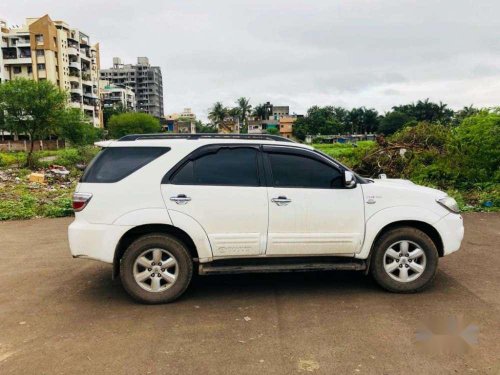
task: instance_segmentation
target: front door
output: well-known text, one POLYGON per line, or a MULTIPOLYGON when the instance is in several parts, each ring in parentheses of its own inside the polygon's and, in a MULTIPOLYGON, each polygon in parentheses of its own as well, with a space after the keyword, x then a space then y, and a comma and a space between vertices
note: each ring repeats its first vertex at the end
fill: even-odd
POLYGON ((268 178, 269 216, 267 255, 332 255, 357 253, 360 249, 364 234, 364 204, 361 186, 350 189, 344 187, 342 173, 339 167, 322 155, 313 151, 281 146, 264 146, 264 161, 268 178))
POLYGON ((197 151, 195 156, 189 158, 171 174, 166 183, 162 184, 162 194, 169 211, 177 211, 189 216, 195 220, 203 227, 209 239, 214 257, 235 256, 253 256, 265 253, 267 236, 268 218, 268 207, 267 190, 262 179, 262 163, 259 148, 251 145, 211 145, 197 151))

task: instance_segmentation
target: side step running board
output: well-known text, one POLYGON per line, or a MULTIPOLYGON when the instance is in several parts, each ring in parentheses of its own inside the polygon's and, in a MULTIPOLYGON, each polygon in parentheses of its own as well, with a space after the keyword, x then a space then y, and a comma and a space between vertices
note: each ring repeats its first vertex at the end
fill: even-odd
POLYGON ((359 271, 366 270, 367 266, 365 261, 351 261, 347 262, 306 262, 282 264, 268 264, 264 263, 258 264, 235 264, 231 265, 225 264, 218 264, 215 262, 199 264, 199 275, 224 274, 251 273, 295 272, 316 271, 341 270, 348 270, 359 271))

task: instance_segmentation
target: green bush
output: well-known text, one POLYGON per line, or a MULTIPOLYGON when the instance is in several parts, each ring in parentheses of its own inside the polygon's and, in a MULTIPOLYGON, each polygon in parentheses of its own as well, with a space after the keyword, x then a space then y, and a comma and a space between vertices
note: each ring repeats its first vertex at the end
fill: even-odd
POLYGON ((154 117, 145 113, 128 112, 111 116, 108 125, 109 133, 112 138, 119 138, 128 134, 139 134, 160 132, 161 128, 159 121, 154 117))
POLYGON ((500 114, 495 112, 492 113, 483 111, 481 113, 464 119, 460 125, 453 130, 451 141, 449 146, 450 162, 450 168, 456 171, 458 182, 468 185, 479 182, 485 182, 492 181, 498 183, 500 182, 500 114))
POLYGON ((0 152, 0 167, 21 166, 26 164, 26 153, 22 152, 0 152))
POLYGON ((0 200, 0 220, 15 220, 33 218, 36 214, 36 209, 37 199, 29 194, 22 194, 19 200, 11 199, 13 200, 0 200))
POLYGON ((72 202, 71 198, 67 197, 60 197, 62 198, 57 198, 52 201, 44 207, 42 212, 42 216, 47 217, 63 217, 73 215, 72 202))
POLYGON ((91 161, 94 156, 99 152, 99 148, 92 146, 83 146, 76 149, 67 149, 63 150, 58 153, 58 157, 55 159, 54 164, 65 166, 66 168, 71 169, 75 168, 77 163, 87 164, 91 161))

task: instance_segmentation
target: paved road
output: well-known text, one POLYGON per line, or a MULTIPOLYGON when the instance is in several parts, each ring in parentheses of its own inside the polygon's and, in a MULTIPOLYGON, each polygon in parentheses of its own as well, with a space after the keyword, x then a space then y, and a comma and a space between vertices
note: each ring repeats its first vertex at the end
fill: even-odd
POLYGON ((110 281, 110 266, 92 261, 71 259, 67 248, 66 229, 71 219, 52 219, 0 223, 0 374, 157 374, 287 374, 302 373, 325 374, 500 374, 500 214, 469 214, 465 216, 466 237, 461 251, 442 260, 434 288, 419 295, 399 295, 383 292, 369 278, 357 273, 332 273, 214 276, 197 279, 182 299, 173 305, 145 306, 132 302, 122 289, 119 281, 110 281), (461 316, 479 327, 478 342, 465 353, 436 351, 428 353, 417 346, 415 333, 424 320, 438 315, 451 318, 461 316))

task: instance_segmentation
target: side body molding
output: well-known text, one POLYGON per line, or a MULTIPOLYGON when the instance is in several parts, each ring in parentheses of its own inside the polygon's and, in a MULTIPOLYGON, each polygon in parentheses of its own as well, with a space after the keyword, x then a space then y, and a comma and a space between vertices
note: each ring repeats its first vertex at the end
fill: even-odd
POLYGON ((400 221, 418 221, 426 223, 433 226, 442 218, 430 210, 416 206, 399 206, 397 207, 390 207, 378 211, 368 218, 365 225, 365 238, 360 252, 354 256, 357 258, 366 259, 369 255, 373 242, 381 230, 386 226, 392 223, 400 221))

